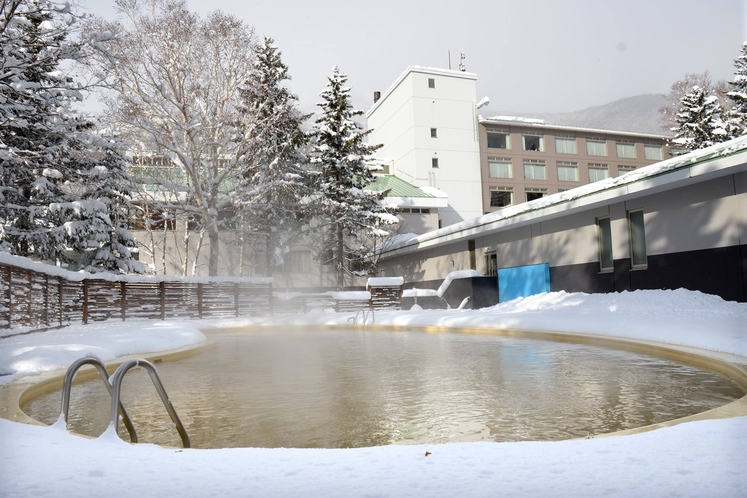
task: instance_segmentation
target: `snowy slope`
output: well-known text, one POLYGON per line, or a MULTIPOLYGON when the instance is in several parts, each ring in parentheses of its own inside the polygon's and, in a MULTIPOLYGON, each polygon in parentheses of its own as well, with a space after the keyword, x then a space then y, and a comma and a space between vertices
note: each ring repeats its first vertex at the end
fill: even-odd
POLYGON ((660 108, 668 104, 666 97, 660 94, 634 96, 622 99, 604 105, 596 106, 573 112, 561 113, 525 113, 518 111, 507 112, 488 110, 480 111, 486 117, 505 114, 545 120, 549 124, 608 130, 612 130, 661 135, 671 135, 670 131, 662 127, 660 108))

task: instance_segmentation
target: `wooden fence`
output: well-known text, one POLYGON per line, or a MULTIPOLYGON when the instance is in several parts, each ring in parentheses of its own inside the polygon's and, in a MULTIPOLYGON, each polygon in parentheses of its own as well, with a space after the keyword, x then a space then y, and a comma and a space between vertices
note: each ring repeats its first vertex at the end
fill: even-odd
POLYGON ((273 313, 272 284, 266 280, 237 279, 233 281, 218 280, 208 281, 153 279, 108 279, 88 278, 74 280, 0 262, 0 328, 25 327, 36 329, 112 319, 220 318, 273 313))
POLYGON ((345 299, 345 293, 304 294, 290 299, 274 298, 271 279, 218 279, 200 278, 196 279, 111 277, 105 278, 78 278, 78 274, 58 271, 48 273, 6 263, 0 261, 0 328, 23 327, 33 330, 113 319, 222 318, 257 315, 304 313, 319 309, 332 308, 338 311, 353 311, 363 309, 400 309, 402 289, 371 289, 371 299, 345 299))

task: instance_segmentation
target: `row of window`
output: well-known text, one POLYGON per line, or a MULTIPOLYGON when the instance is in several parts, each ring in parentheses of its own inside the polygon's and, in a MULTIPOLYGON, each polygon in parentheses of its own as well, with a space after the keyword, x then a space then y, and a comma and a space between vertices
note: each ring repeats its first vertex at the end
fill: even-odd
POLYGON ((401 213, 410 214, 430 214, 430 208, 402 208, 400 211, 401 213))
MULTIPOLYGON (((490 207, 507 207, 514 204, 514 189, 511 187, 490 187, 490 207)), ((524 191, 524 200, 527 202, 544 197, 549 194, 547 188, 526 188, 524 191)))
MULTIPOLYGON (((513 178, 513 170, 511 158, 488 158, 488 176, 491 178, 513 178)), ((523 169, 524 179, 531 180, 547 180, 547 168, 544 160, 523 159, 523 169)), ((579 176, 579 167, 577 162, 563 161, 557 161, 556 166, 557 176, 559 181, 567 181, 576 182, 580 181, 579 176)), ((609 169, 607 164, 602 164, 588 163, 589 182, 593 182, 601 180, 609 177, 609 169)), ((636 169, 635 166, 623 165, 618 165, 618 171, 619 175, 627 173, 636 169)))
MULTIPOLYGON (((511 134, 507 131, 495 131, 487 130, 487 144, 488 148, 511 150, 511 134)), ((575 137, 565 136, 554 136, 555 151, 560 154, 578 154, 577 142, 575 137)), ((544 135, 521 134, 522 146, 523 151, 545 151, 545 142, 544 135)), ((603 138, 585 138, 587 155, 594 156, 608 156, 607 141, 603 138)), ((635 143, 631 141, 617 140, 616 145, 617 158, 629 158, 633 159, 637 158, 635 143)), ((644 144, 644 154, 646 160, 663 160, 662 146, 655 144, 644 144)), ((431 129, 433 137, 435 129, 431 129)))
MULTIPOLYGON (((628 232, 630 244, 631 266, 634 269, 643 269, 647 267, 647 257, 645 237, 644 214, 642 210, 627 212, 628 226, 628 232)), ((612 238, 611 221, 609 217, 597 218, 598 246, 600 271, 605 272, 610 272, 614 270, 614 263, 612 243, 612 238)))

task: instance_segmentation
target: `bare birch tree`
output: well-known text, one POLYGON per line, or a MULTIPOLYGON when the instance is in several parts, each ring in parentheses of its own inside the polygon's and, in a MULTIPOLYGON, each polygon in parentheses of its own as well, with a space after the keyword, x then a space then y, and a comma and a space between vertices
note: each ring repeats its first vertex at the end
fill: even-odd
POLYGON ((189 10, 185 0, 114 0, 119 16, 115 23, 93 18, 86 28, 93 47, 91 71, 100 77, 111 92, 104 99, 105 117, 118 132, 137 147, 168 158, 173 166, 183 172, 182 181, 155 177, 150 180, 171 193, 162 202, 160 208, 195 217, 207 233, 209 246, 209 275, 216 275, 218 271, 220 212, 232 206, 240 165, 246 154, 245 142, 239 125, 239 85, 252 76, 256 43, 253 30, 234 17, 217 11, 203 19, 189 10), (180 201, 168 201, 176 196, 180 201))

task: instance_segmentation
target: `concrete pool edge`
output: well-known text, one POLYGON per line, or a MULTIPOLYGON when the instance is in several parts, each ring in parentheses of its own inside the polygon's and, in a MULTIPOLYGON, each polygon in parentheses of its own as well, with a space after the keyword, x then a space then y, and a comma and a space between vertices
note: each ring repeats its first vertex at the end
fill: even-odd
MULTIPOLYGON (((491 327, 410 326, 396 325, 370 325, 360 329, 374 332, 395 331, 420 331, 428 333, 457 333, 501 335, 540 340, 577 343, 628 350, 665 358, 715 372, 737 383, 747 393, 747 358, 734 354, 658 342, 570 332, 546 331, 532 331, 491 327)), ((66 370, 61 369, 40 374, 20 377, 0 387, 0 418, 27 424, 43 426, 48 426, 28 416, 20 408, 26 401, 60 388, 66 370)), ((738 399, 714 409, 681 418, 632 429, 610 433, 594 435, 594 437, 604 437, 637 434, 692 421, 747 416, 747 394, 738 399)), ((127 359, 136 357, 155 362, 162 360, 173 361, 199 353, 203 349, 211 346, 213 342, 209 337, 206 341, 174 350, 152 353, 131 355, 106 362, 107 369, 111 372, 127 359)), ((271 324, 265 323, 216 327, 210 324, 197 328, 204 333, 277 328, 304 327, 300 324, 271 324)), ((76 383, 98 375, 93 369, 83 369, 76 376, 76 383)), ((318 328, 339 329, 351 329, 350 324, 314 324, 318 328)))

